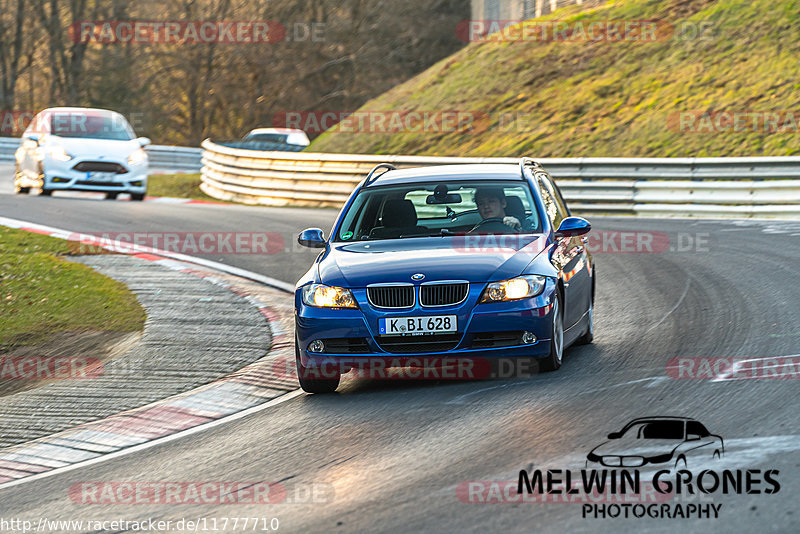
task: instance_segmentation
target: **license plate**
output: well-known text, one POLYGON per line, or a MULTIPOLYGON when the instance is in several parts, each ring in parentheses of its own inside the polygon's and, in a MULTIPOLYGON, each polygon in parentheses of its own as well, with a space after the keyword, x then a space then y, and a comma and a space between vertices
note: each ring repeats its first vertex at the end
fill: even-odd
POLYGON ((113 181, 116 176, 116 173, 106 172, 87 172, 87 178, 92 181, 113 181))
POLYGON ((453 333, 457 332, 457 315, 445 315, 443 316, 409 317, 393 318, 383 318, 379 319, 379 335, 419 335, 443 333, 453 333))

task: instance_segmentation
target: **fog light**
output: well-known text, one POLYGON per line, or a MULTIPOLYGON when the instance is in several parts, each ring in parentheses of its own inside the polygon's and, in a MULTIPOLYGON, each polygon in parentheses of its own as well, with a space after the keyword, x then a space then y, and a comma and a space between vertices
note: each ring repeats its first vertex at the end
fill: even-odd
POLYGON ((130 184, 131 186, 136 187, 141 187, 142 185, 142 181, 138 180, 136 181, 131 181, 130 184))
POLYGON ((522 338, 522 342, 525 344, 531 344, 536 343, 537 339, 536 336, 532 333, 527 331, 523 333, 522 338))
POLYGON ((70 181, 69 179, 58 177, 56 177, 51 180, 54 183, 66 183, 70 181))
POLYGON ((319 353, 323 352, 325 348, 324 343, 320 340, 315 340, 310 344, 308 348, 309 352, 315 353, 319 353))

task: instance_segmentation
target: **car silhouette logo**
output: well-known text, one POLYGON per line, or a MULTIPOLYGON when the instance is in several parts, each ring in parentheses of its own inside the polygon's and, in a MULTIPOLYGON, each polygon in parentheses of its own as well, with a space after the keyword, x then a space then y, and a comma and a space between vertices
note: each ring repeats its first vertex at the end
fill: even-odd
POLYGON ((424 279, 425 279, 425 275, 420 273, 418 273, 411 276, 411 279, 415 281, 420 281, 424 279))
POLYGON ((587 456, 587 467, 592 464, 622 468, 661 464, 678 469, 687 467, 687 463, 704 463, 710 460, 719 460, 724 453, 724 445, 721 436, 712 434, 699 422, 693 418, 673 417, 648 417, 630 421, 621 431, 609 433, 607 441, 594 448, 587 456))

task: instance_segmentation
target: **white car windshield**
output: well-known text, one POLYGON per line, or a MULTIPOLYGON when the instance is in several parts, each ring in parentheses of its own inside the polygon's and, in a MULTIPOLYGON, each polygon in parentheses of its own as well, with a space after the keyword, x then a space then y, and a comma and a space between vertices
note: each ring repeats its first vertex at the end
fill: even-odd
POLYGON ((67 138, 80 138, 127 141, 135 138, 133 130, 125 119, 119 115, 93 113, 88 112, 55 113, 51 118, 50 131, 51 135, 67 138))

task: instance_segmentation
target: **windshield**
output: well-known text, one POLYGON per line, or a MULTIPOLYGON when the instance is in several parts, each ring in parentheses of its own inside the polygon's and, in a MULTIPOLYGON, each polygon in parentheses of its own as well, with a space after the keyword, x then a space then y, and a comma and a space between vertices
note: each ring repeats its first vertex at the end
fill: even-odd
POLYGON ((651 421, 649 422, 639 423, 632 426, 625 432, 625 436, 640 439, 659 439, 684 440, 684 425, 683 421, 651 421))
POLYGON ((288 135, 284 134, 266 133, 260 133, 258 134, 251 134, 247 135, 244 139, 245 141, 260 142, 283 143, 288 143, 288 135))
POLYGON ((406 238, 460 234, 515 234, 541 232, 541 225, 528 183, 520 181, 474 181, 431 182, 369 188, 362 190, 348 210, 335 237, 335 241, 352 241, 406 238))
POLYGON ((57 113, 52 116, 51 123, 51 135, 68 138, 80 138, 127 141, 135 138, 133 130, 128 123, 121 115, 77 112, 70 112, 66 113, 57 113))

